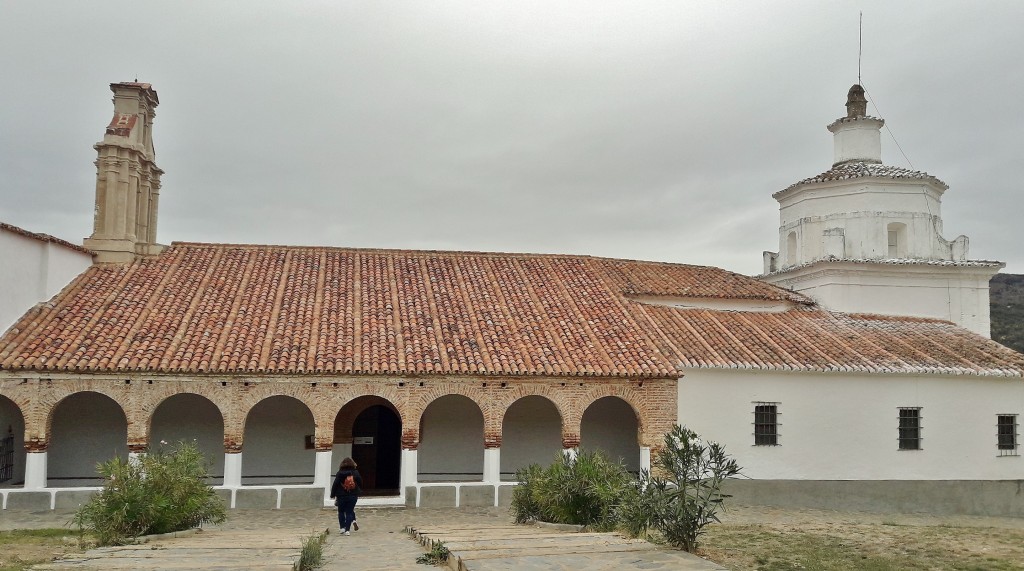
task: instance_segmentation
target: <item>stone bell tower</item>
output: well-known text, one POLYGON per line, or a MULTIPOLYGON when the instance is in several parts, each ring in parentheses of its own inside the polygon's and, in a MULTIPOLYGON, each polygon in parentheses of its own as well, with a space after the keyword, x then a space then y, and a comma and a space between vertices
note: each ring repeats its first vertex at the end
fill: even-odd
POLYGON ((834 160, 830 170, 796 183, 772 195, 780 204, 779 251, 764 253, 764 281, 808 295, 829 309, 846 312, 861 312, 938 318, 948 320, 987 337, 990 333, 988 280, 1004 265, 1000 262, 968 259, 969 243, 965 235, 949 241, 942 236, 941 200, 949 186, 930 174, 882 164, 880 131, 885 121, 868 115, 864 88, 855 84, 847 93, 846 114, 826 127, 833 134, 834 160))
POLYGON ((96 253, 96 262, 128 263, 140 256, 156 255, 164 248, 156 242, 157 220, 161 171, 155 164, 155 154, 152 138, 152 124, 159 101, 156 91, 147 83, 126 82, 109 84, 113 94, 114 113, 102 141, 94 145, 98 155, 95 163, 97 168, 94 228, 92 235, 84 241, 84 246, 96 253))

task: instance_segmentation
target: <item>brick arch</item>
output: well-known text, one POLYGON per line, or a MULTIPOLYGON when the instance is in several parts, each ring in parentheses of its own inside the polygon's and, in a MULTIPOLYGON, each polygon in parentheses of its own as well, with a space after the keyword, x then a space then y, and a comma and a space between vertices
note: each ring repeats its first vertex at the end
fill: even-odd
POLYGON ((380 405, 388 408, 398 415, 404 431, 405 426, 400 410, 391 402, 385 398, 377 395, 361 395, 347 401, 336 413, 332 423, 334 429, 331 435, 332 439, 331 444, 335 442, 344 443, 351 443, 353 425, 358 416, 371 407, 380 405))
MULTIPOLYGON (((452 395, 463 396, 470 399, 480 410, 484 419, 485 441, 485 447, 492 447, 487 439, 488 427, 493 425, 495 416, 501 417, 496 414, 495 407, 484 388, 478 382, 468 382, 462 383, 450 382, 432 384, 429 389, 420 393, 417 399, 409 404, 409 421, 406 425, 403 420, 403 433, 407 432, 405 426, 416 429, 416 444, 419 440, 419 430, 424 412, 429 405, 440 398, 452 395)), ((403 435, 403 446, 405 446, 405 439, 403 435)))
POLYGON ((637 421, 637 440, 643 445, 645 432, 647 407, 647 399, 640 393, 634 389, 623 384, 602 383, 589 386, 574 401, 571 410, 571 417, 565 421, 564 433, 571 444, 578 447, 583 416, 588 408, 597 400, 607 397, 616 397, 624 401, 633 411, 637 421))
MULTIPOLYGON (((21 417, 22 429, 22 435, 23 441, 27 442, 28 434, 28 416, 25 412, 31 409, 31 401, 27 395, 10 394, 6 391, 0 390, 0 400, 5 400, 10 402, 21 417)), ((6 427, 0 425, 0 435, 6 435, 6 427)), ((10 391, 13 393, 16 391, 10 391)))
POLYGON ((536 384, 538 385, 524 385, 516 386, 514 390, 503 393, 496 406, 500 407, 501 413, 497 420, 496 426, 485 427, 487 438, 496 440, 497 446, 501 445, 504 421, 509 409, 518 401, 531 396, 541 397, 550 402, 555 406, 563 432, 566 425, 566 417, 569 407, 569 403, 564 393, 548 385, 536 384))
POLYGON ((33 399, 27 394, 23 394, 22 391, 12 390, 7 390, 0 388, 0 398, 4 398, 12 403, 18 411, 22 418, 22 421, 27 425, 29 414, 33 407, 33 399))
POLYGON ((228 412, 232 407, 229 396, 218 385, 214 387, 212 383, 205 382, 173 381, 154 383, 145 394, 145 398, 140 400, 138 404, 139 413, 146 418, 144 445, 148 445, 151 438, 153 417, 157 409, 169 398, 182 394, 191 394, 207 399, 217 408, 226 432, 228 412))
POLYGON ((237 402, 231 409, 232 415, 225 415, 225 433, 224 438, 226 451, 231 452, 241 451, 243 445, 245 425, 249 414, 255 406, 266 399, 278 396, 290 397, 302 403, 313 417, 315 432, 317 419, 310 402, 311 392, 312 387, 305 383, 251 382, 248 387, 242 386, 243 391, 237 402))
POLYGON ((33 420, 40 423, 36 428, 42 428, 41 432, 33 434, 30 443, 28 427, 26 425, 26 448, 30 450, 44 450, 48 447, 54 413, 58 405, 66 399, 76 394, 87 392, 97 393, 112 399, 125 416, 128 427, 128 440, 132 439, 133 424, 138 426, 139 420, 130 408, 126 409, 123 403, 128 402, 126 391, 121 385, 114 385, 116 381, 109 383, 103 383, 77 379, 52 385, 55 390, 45 392, 36 402, 35 412, 38 416, 33 420))
POLYGON ((501 404, 501 413, 494 427, 484 427, 486 447, 500 447, 504 438, 505 420, 509 410, 514 404, 527 397, 535 396, 542 398, 555 406, 555 411, 558 415, 558 422, 564 430, 565 424, 565 411, 558 403, 560 395, 556 395, 549 387, 540 386, 538 391, 532 391, 519 387, 512 398, 503 398, 501 404))

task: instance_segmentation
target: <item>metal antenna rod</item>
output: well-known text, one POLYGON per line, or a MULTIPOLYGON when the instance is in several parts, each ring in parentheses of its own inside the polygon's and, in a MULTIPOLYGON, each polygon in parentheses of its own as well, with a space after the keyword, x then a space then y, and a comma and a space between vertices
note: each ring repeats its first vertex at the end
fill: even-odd
POLYGON ((863 25, 863 13, 864 12, 860 11, 859 37, 858 56, 858 84, 862 85, 861 80, 861 69, 862 51, 863 41, 862 37, 863 25))

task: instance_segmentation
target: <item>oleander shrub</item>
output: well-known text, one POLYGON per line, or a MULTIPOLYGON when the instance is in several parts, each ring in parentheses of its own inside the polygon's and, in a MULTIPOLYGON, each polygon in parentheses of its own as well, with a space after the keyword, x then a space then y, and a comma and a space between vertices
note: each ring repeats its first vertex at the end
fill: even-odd
POLYGON ((708 524, 720 521, 717 514, 729 496, 720 490, 723 480, 740 475, 741 467, 726 454, 724 447, 714 442, 704 442, 693 430, 677 425, 665 437, 665 446, 657 455, 654 465, 656 476, 644 471, 634 485, 627 488, 619 511, 620 527, 635 536, 646 535, 649 529, 658 531, 667 543, 690 552, 695 552, 708 524))
POLYGON ((143 535, 173 532, 196 527, 203 523, 221 523, 226 517, 225 506, 206 482, 209 475, 209 464, 194 442, 181 442, 165 449, 163 445, 157 450, 126 461, 116 457, 98 465, 97 471, 104 479, 103 489, 78 509, 72 520, 79 528, 95 535, 101 545, 123 544, 143 535))
POLYGON ((554 462, 546 468, 534 464, 516 473, 519 484, 514 490, 510 511, 517 522, 536 520, 558 523, 584 525, 596 530, 607 530, 616 528, 616 510, 626 489, 631 486, 632 477, 620 463, 612 461, 600 451, 581 451, 574 455, 558 454, 554 462))

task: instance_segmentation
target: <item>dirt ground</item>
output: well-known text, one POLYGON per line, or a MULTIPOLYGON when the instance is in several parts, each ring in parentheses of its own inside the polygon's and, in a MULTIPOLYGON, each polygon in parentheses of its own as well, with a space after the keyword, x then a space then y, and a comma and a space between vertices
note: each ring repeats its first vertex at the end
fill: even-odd
POLYGON ((971 570, 1024 569, 1024 519, 965 516, 937 516, 922 514, 887 514, 741 506, 732 506, 721 516, 722 524, 711 526, 704 540, 703 556, 736 571, 802 569, 932 569, 971 570))

